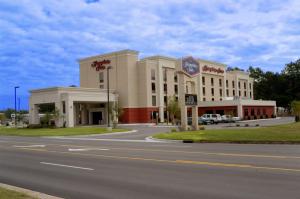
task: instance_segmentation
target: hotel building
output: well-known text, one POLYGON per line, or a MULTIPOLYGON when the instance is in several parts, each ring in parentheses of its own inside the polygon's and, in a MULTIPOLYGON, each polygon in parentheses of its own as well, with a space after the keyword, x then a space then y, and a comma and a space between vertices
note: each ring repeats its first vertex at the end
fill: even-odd
POLYGON ((89 57, 78 60, 80 67, 80 87, 57 87, 34 90, 31 91, 30 104, 30 123, 34 124, 39 123, 38 112, 40 104, 53 103, 64 117, 57 122, 60 127, 65 122, 68 127, 79 125, 104 124, 107 123, 107 98, 108 92, 110 97, 110 102, 118 102, 123 109, 123 113, 120 119, 122 123, 149 123, 154 122, 158 118, 160 123, 166 121, 166 107, 168 96, 174 96, 180 101, 178 94, 180 87, 184 89, 184 93, 192 93, 197 95, 198 111, 199 116, 205 113, 229 114, 240 117, 244 119, 256 119, 272 117, 276 116, 276 101, 270 101, 254 100, 253 91, 253 79, 249 77, 248 73, 241 71, 227 71, 226 65, 221 63, 190 57, 198 63, 199 69, 198 73, 192 77, 193 81, 189 81, 189 77, 184 80, 185 87, 179 86, 178 76, 178 72, 182 70, 182 59, 157 55, 139 59, 139 52, 132 50, 124 50, 120 51, 89 57), (108 85, 107 76, 109 70, 109 93, 107 90, 108 85), (106 70, 107 66, 111 66, 111 69, 106 70))

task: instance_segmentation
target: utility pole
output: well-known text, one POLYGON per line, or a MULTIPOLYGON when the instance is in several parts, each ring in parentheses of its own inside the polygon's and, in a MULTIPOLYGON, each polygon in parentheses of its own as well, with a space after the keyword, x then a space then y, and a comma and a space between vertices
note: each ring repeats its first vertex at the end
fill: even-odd
POLYGON ((15 101, 15 111, 14 109, 15 114, 14 123, 15 123, 15 127, 18 125, 16 124, 17 118, 17 88, 19 88, 19 86, 15 86, 14 88, 14 92, 15 96, 14 95, 15 101))

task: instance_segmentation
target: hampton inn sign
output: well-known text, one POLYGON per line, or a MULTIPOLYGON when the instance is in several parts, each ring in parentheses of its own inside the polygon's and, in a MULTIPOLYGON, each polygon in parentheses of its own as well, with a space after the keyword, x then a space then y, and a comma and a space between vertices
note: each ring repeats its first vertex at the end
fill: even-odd
MULTIPOLYGON (((139 59, 139 52, 132 50, 123 50, 84 58, 79 60, 80 74, 80 87, 55 87, 31 90, 30 103, 30 123, 35 124, 40 122, 39 114, 39 105, 52 103, 64 117, 60 117, 56 122, 59 127, 65 125, 69 127, 81 125, 95 125, 108 123, 108 108, 107 98, 110 97, 110 103, 118 103, 123 110, 123 114, 118 118, 112 119, 124 123, 151 123, 156 121, 165 122, 169 119, 166 111, 167 99, 173 96, 181 102, 185 101, 185 94, 192 94, 193 96, 187 98, 187 104, 197 108, 199 117, 205 113, 229 114, 246 119, 264 118, 271 117, 276 115, 276 102, 272 101, 268 101, 254 100, 253 91, 253 79, 249 77, 248 73, 240 71, 226 71, 227 66, 221 63, 200 59, 195 57, 177 58, 158 55, 139 59), (110 82, 110 89, 108 87, 107 75, 109 76, 110 82), (185 74, 183 80, 179 74, 185 74)), ((187 108, 187 118, 192 115, 187 108)))
POLYGON ((91 65, 92 67, 96 69, 96 71, 102 70, 106 69, 105 65, 108 64, 112 63, 110 62, 112 61, 108 60, 105 59, 101 61, 94 61, 91 65))

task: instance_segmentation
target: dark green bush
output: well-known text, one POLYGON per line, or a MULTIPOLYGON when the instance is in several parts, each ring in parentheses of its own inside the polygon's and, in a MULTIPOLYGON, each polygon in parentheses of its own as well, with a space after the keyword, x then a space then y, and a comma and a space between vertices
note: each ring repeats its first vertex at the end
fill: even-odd
POLYGON ((40 124, 30 124, 26 127, 30 129, 35 129, 42 128, 42 125, 40 124))

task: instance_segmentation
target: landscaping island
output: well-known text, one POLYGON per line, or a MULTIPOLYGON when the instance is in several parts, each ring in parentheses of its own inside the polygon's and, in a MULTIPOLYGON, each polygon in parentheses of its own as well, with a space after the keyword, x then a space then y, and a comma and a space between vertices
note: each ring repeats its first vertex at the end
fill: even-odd
POLYGON ((119 132, 124 132, 129 130, 127 129, 113 129, 109 132, 106 127, 85 127, 65 128, 39 128, 35 129, 25 128, 14 128, 0 127, 0 136, 2 135, 15 136, 67 136, 82 135, 101 134, 119 132))
POLYGON ((26 194, 15 191, 10 190, 6 189, 0 187, 0 198, 3 199, 36 199, 36 198, 26 195, 26 194))
POLYGON ((273 143, 300 144, 300 122, 282 125, 268 127, 250 128, 229 129, 213 130, 206 130, 194 131, 178 132, 164 133, 158 134, 153 136, 153 138, 162 139, 178 140, 182 140, 185 142, 222 143, 273 143))

